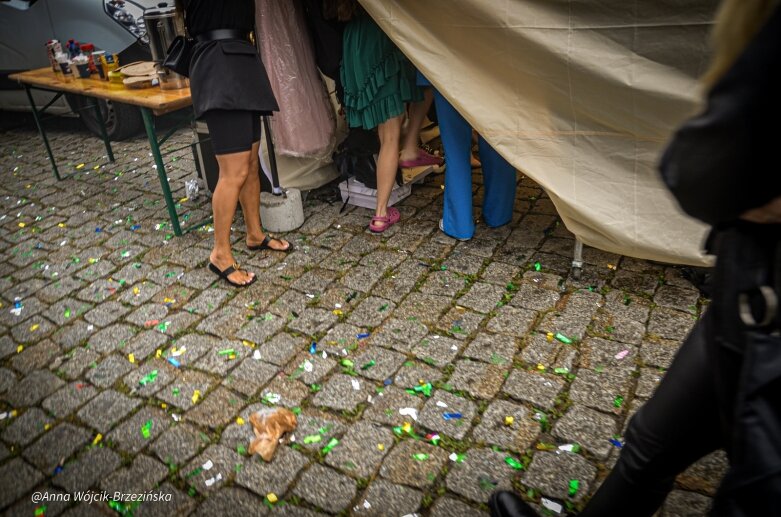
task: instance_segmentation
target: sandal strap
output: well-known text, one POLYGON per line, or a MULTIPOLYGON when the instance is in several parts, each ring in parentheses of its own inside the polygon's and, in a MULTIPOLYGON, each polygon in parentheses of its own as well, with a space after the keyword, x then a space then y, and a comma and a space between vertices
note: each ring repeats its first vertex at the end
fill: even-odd
POLYGON ((271 234, 266 234, 262 242, 259 246, 261 249, 268 248, 269 246, 270 241, 274 239, 269 235, 271 234))

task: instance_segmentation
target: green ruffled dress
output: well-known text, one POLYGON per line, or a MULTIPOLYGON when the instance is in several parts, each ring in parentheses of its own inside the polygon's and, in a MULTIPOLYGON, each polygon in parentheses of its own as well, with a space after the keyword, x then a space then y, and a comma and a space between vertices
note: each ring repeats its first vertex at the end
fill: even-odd
POLYGON ((354 17, 347 25, 344 32, 343 47, 343 56, 340 73, 344 91, 344 107, 349 127, 359 127, 370 129, 405 112, 405 103, 423 100, 422 90, 416 85, 416 71, 412 64, 379 27, 367 13, 363 12, 354 17))

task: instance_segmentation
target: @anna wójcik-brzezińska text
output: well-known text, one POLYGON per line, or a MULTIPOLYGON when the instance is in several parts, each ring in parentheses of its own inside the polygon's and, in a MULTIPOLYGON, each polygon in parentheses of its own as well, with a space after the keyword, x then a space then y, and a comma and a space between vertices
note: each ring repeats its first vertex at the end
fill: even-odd
POLYGON ((36 504, 50 502, 81 502, 89 504, 98 503, 108 503, 112 502, 121 503, 162 502, 168 502, 172 501, 172 494, 159 491, 151 491, 135 493, 115 491, 117 492, 86 490, 88 491, 77 491, 72 493, 40 491, 34 492, 31 497, 32 502, 36 504))

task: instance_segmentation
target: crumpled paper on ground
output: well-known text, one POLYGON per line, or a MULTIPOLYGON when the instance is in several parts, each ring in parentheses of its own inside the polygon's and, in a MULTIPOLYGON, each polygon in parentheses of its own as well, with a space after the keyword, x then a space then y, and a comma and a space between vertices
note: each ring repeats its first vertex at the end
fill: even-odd
POLYGON ((249 449, 250 454, 259 454, 266 462, 270 461, 273 457, 281 436, 285 433, 294 430, 297 425, 296 415, 289 410, 284 408, 267 408, 253 413, 249 418, 251 424, 256 437, 251 441, 249 449))

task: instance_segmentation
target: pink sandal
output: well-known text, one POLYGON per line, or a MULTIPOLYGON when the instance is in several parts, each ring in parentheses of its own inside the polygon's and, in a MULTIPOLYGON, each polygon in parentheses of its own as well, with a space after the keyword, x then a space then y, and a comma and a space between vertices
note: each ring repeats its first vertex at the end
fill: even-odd
POLYGON ((443 165, 444 161, 441 157, 432 155, 421 149, 418 149, 418 156, 413 160, 399 160, 399 166, 403 168, 409 168, 421 166, 426 166, 430 165, 437 166, 443 165))
POLYGON ((387 210, 386 216, 373 216, 370 223, 369 228, 373 233, 381 233, 385 231, 400 220, 400 213, 396 208, 390 207, 387 210))

